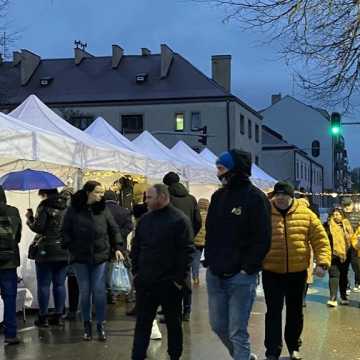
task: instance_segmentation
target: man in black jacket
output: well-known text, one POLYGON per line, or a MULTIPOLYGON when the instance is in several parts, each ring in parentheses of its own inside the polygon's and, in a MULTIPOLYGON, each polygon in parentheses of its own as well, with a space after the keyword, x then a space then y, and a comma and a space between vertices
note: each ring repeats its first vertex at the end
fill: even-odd
POLYGON ((7 205, 5 193, 2 187, 0 185, 0 290, 2 299, 4 303, 4 327, 5 343, 14 345, 19 343, 17 336, 16 313, 17 281, 17 273, 16 269, 20 264, 19 249, 18 244, 21 239, 22 224, 19 212, 17 208, 7 205))
MULTIPOLYGON (((196 198, 188 192, 184 185, 180 183, 180 179, 178 175, 174 172, 170 172, 165 175, 163 179, 163 183, 168 186, 168 188, 170 195, 170 201, 172 205, 183 212, 189 219, 192 226, 194 237, 198 234, 202 226, 202 220, 199 208, 198 207, 196 198)), ((190 317, 192 300, 192 289, 191 276, 190 271, 187 279, 186 284, 183 290, 183 321, 189 321, 190 317)))
POLYGON ((135 285, 137 292, 137 318, 132 355, 132 360, 145 360, 153 322, 156 315, 157 308, 161 305, 165 315, 168 334, 168 351, 171 360, 179 360, 182 354, 183 338, 181 320, 181 309, 182 293, 191 263, 194 250, 192 229, 189 221, 183 213, 171 205, 168 191, 165 185, 158 184, 150 188, 147 192, 146 202, 150 211, 141 218, 137 227, 132 247, 131 254, 135 285))
POLYGON ((271 223, 270 204, 265 194, 253 185, 249 179, 251 172, 251 154, 234 149, 221 155, 217 161, 218 176, 224 187, 213 194, 207 216, 206 225, 205 264, 208 268, 207 279, 210 324, 213 330, 217 334, 229 351, 233 359, 238 360, 248 359, 252 360, 257 358, 250 351, 249 335, 247 329, 251 311, 256 295, 257 274, 261 270, 262 262, 270 247, 271 241, 271 223))

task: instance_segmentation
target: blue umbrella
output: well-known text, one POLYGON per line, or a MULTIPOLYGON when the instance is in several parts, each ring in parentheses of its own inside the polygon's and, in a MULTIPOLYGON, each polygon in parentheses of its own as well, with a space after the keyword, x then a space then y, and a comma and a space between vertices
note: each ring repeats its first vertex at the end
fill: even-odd
POLYGON ((29 191, 29 207, 30 205, 30 190, 41 189, 53 189, 65 186, 65 184, 58 178, 52 174, 44 171, 39 171, 28 169, 21 171, 13 172, 3 175, 0 179, 0 185, 6 190, 12 190, 29 191))

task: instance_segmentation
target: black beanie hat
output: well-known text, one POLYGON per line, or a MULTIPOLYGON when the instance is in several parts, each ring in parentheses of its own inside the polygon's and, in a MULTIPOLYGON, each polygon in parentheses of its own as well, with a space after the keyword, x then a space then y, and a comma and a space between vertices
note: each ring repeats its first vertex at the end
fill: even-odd
POLYGON ((163 179, 163 183, 168 186, 171 186, 172 184, 180 182, 180 178, 179 175, 174 172, 170 172, 166 174, 163 179))
POLYGON ((232 157, 234 164, 233 168, 231 170, 232 172, 241 174, 241 175, 245 177, 250 177, 251 175, 252 161, 251 153, 241 150, 237 149, 233 149, 229 151, 229 152, 232 157))
POLYGON ((275 184, 273 194, 283 194, 288 195, 293 198, 295 195, 295 190, 294 186, 290 183, 283 181, 281 181, 275 184))
POLYGON ((114 191, 110 190, 106 190, 108 191, 105 191, 104 196, 104 200, 107 201, 117 201, 118 199, 117 195, 114 191))

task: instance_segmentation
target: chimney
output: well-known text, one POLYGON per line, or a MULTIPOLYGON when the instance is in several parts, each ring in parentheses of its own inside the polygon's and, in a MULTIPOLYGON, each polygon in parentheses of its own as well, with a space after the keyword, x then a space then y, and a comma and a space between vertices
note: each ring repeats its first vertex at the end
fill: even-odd
POLYGON ((161 44, 161 77, 162 79, 167 77, 170 70, 171 65, 174 57, 174 52, 165 44, 161 44))
POLYGON ((112 68, 114 69, 118 68, 119 65, 124 54, 124 51, 120 46, 116 45, 112 45, 112 68))
POLYGON ((82 60, 86 58, 90 58, 94 57, 94 56, 84 50, 77 47, 78 48, 74 48, 75 56, 75 64, 78 65, 82 62, 82 60))
POLYGON ((150 50, 147 48, 142 48, 141 50, 142 56, 147 56, 151 55, 151 50, 150 50))
POLYGON ((13 54, 13 66, 14 66, 18 65, 21 61, 21 53, 17 51, 14 51, 13 54))
POLYGON ((221 86, 228 92, 230 93, 231 89, 231 59, 232 59, 231 55, 215 55, 211 57, 212 61, 212 79, 218 83, 221 86))
POLYGON ((271 98, 271 105, 273 105, 280 101, 282 98, 282 97, 281 93, 277 94, 273 94, 271 98))
POLYGON ((35 72, 41 61, 41 57, 27 50, 23 49, 22 48, 21 55, 21 85, 24 86, 28 83, 35 72))

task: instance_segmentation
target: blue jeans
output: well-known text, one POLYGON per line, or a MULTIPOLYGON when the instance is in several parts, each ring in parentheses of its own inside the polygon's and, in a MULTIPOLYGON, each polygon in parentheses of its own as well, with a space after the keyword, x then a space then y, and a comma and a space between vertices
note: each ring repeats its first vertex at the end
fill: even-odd
POLYGON ((209 310, 210 324, 212 329, 217 335, 227 348, 233 359, 238 360, 249 360, 251 352, 250 347, 249 334, 247 329, 252 307, 256 296, 256 292, 257 274, 249 275, 241 273, 229 278, 221 278, 212 274, 209 269, 207 272, 207 281, 209 310))
POLYGON ((193 279, 198 278, 199 278, 200 261, 202 253, 202 250, 196 248, 195 251, 193 260, 192 265, 192 275, 193 279))
POLYGON ((16 313, 16 307, 17 285, 17 274, 16 269, 11 269, 7 270, 0 270, 0 286, 1 296, 4 303, 4 335, 9 338, 16 337, 17 332, 16 313))
POLYGON ((52 282, 52 287, 55 310, 56 314, 63 314, 65 305, 66 297, 66 292, 65 283, 67 271, 67 262, 45 262, 47 263, 36 262, 37 290, 38 299, 39 307, 39 316, 45 316, 48 314, 48 310, 50 293, 50 287, 52 282))
POLYGON ((98 324, 102 324, 105 320, 106 304, 106 262, 99 264, 85 264, 75 263, 73 264, 78 282, 80 295, 81 310, 83 321, 91 321, 92 307, 92 301, 95 305, 96 315, 96 320, 98 324))

